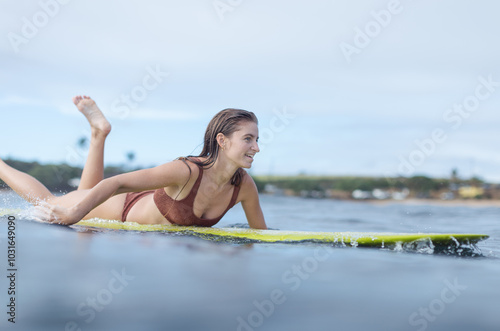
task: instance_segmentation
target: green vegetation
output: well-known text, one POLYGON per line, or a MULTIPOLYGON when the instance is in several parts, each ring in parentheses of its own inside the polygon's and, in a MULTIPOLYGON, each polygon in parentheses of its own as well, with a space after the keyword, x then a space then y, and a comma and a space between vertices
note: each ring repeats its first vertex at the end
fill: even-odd
POLYGON ((432 178, 424 176, 402 177, 393 178, 373 177, 345 177, 311 176, 281 177, 283 176, 256 176, 254 179, 258 188, 259 192, 264 192, 266 185, 273 185, 275 189, 286 190, 286 194, 299 195, 303 192, 317 191, 321 193, 332 192, 344 192, 344 197, 349 197, 354 190, 371 191, 378 189, 389 191, 400 191, 406 188, 411 192, 409 196, 418 197, 423 197, 438 198, 439 194, 450 190, 453 185, 457 187, 466 186, 475 186, 480 187, 486 184, 482 180, 476 177, 466 180, 461 180, 457 178, 448 179, 440 178, 432 178))
MULTIPOLYGON (((26 162, 7 159, 9 160, 3 160, 8 164, 16 169, 31 175, 40 181, 52 191, 69 191, 74 189, 67 182, 74 177, 79 178, 81 174, 82 170, 76 167, 72 167, 65 164, 60 165, 50 164, 41 165, 37 162, 26 162)), ((0 184, 5 185, 1 179, 0 184)))
POLYGON ((398 190, 405 187, 416 192, 426 193, 433 190, 437 190, 449 186, 449 180, 445 179, 432 179, 428 177, 418 176, 407 178, 402 177, 396 178, 364 177, 316 177, 312 176, 284 177, 278 177, 258 176, 253 178, 261 192, 266 184, 271 184, 281 189, 288 189, 295 192, 315 190, 321 191, 330 190, 348 191, 351 192, 355 190, 371 191, 375 189, 391 189, 398 190))

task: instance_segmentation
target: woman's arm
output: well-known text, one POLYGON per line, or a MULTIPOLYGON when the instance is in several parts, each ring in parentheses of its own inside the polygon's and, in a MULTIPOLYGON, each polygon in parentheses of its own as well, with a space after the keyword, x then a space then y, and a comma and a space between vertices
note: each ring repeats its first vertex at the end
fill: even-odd
POLYGON ((249 225, 251 228, 258 229, 267 229, 264 217, 260 204, 257 187, 254 181, 250 175, 246 174, 243 178, 242 186, 240 192, 242 194, 242 198, 241 202, 249 225))
POLYGON ((70 208, 64 208, 56 205, 42 204, 40 208, 45 209, 43 218, 49 222, 70 225, 78 222, 93 209, 111 197, 117 194, 129 192, 135 192, 156 189, 173 185, 179 185, 179 183, 184 183, 189 175, 189 171, 184 163, 176 160, 150 169, 140 170, 115 176, 105 179, 99 183, 88 192, 83 199, 70 208))

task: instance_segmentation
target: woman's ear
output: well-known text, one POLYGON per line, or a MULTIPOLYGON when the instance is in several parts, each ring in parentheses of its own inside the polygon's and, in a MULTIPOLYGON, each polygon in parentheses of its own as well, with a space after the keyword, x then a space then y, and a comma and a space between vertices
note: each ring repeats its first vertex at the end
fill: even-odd
POLYGON ((224 149, 225 145, 225 141, 226 139, 224 135, 225 134, 219 133, 218 133, 216 137, 217 142, 221 149, 224 149))

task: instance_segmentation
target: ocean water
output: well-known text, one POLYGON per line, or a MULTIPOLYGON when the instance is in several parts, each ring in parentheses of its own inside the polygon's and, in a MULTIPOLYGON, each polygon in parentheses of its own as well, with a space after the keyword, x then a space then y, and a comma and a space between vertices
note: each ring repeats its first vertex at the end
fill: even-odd
MULTIPOLYGON (((0 281, 1 307, 0 330, 351 330, 500 330, 500 207, 480 207, 389 204, 379 205, 369 203, 262 196, 261 201, 268 226, 275 229, 313 231, 433 232, 489 234, 491 238, 478 244, 481 256, 469 257, 432 254, 425 252, 344 247, 314 244, 227 244, 210 242, 198 238, 151 233, 115 231, 78 231, 68 227, 35 223, 16 214, 16 277, 14 283, 16 290, 16 324, 8 322, 8 288, 13 285, 8 278, 8 216, 0 216, 0 267, 3 274, 0 281)), ((235 206, 216 227, 235 226, 246 222, 241 206, 235 206)), ((0 193, 0 208, 26 208, 25 204, 12 194, 0 193)))

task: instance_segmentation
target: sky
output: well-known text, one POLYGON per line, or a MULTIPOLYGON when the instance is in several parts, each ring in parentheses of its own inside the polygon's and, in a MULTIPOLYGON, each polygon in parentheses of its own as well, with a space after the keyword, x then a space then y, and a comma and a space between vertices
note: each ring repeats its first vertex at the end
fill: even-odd
POLYGON ((255 175, 414 176, 449 177, 455 167, 462 178, 476 176, 491 182, 500 182, 500 44, 498 40, 500 3, 496 1, 431 0, 356 0, 193 0, 189 1, 155 0, 133 1, 60 0, 16 1, 0 0, 0 157, 43 162, 66 162, 80 167, 85 163, 86 149, 78 146, 78 139, 90 134, 87 122, 71 102, 71 96, 82 94, 92 96, 110 121, 114 129, 106 142, 106 165, 127 164, 126 154, 132 150, 137 157, 130 166, 153 166, 168 162, 179 156, 200 153, 205 126, 218 111, 231 107, 251 110, 259 117, 260 151, 250 172, 255 175))

